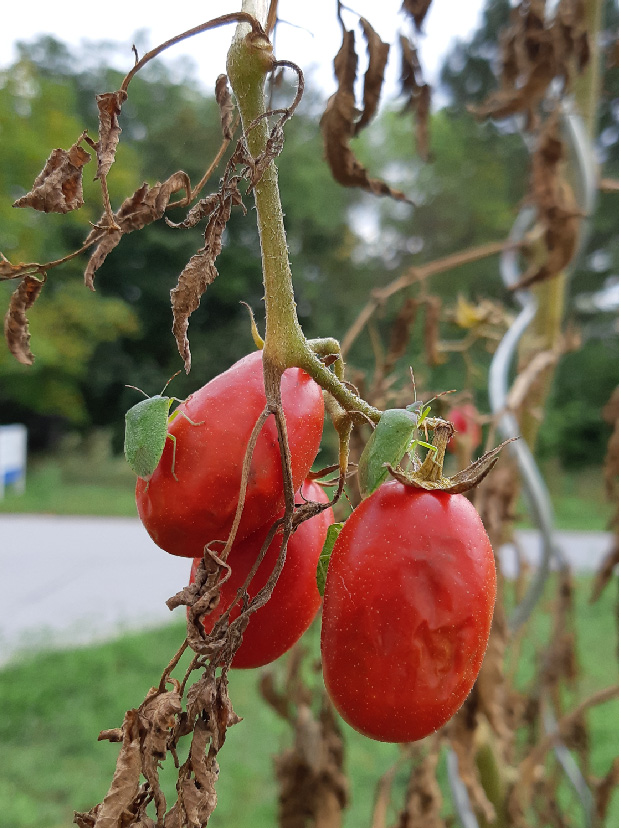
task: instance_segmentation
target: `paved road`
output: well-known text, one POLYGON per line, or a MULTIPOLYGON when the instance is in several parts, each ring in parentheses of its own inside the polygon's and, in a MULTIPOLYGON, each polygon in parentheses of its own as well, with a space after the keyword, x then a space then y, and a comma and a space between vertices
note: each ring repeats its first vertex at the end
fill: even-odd
MULTIPOLYGON (((186 584, 189 576, 190 561, 168 555, 155 546, 138 520, 130 518, 71 518, 54 516, 0 515, 0 665, 20 651, 83 643, 111 638, 123 631, 158 626, 184 614, 182 607, 171 614, 164 601, 186 584), (135 590, 136 583, 143 584, 143 589, 135 590)), ((594 570, 610 546, 610 536, 604 533, 558 533, 557 541, 577 570, 594 570)), ((537 534, 531 531, 521 531, 516 534, 520 550, 529 561, 536 562, 538 553, 537 534)), ((516 548, 506 547, 501 550, 502 569, 508 574, 515 570, 516 548)))

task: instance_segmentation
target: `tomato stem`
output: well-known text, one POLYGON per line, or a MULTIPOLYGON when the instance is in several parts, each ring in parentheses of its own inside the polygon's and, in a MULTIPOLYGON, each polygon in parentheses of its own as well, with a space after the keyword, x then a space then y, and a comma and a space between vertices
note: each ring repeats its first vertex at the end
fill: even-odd
MULTIPOLYGON (((345 385, 337 375, 321 362, 314 351, 315 342, 306 340, 297 316, 278 182, 277 168, 272 160, 254 189, 258 229, 260 238, 265 295, 266 331, 264 349, 264 367, 268 405, 276 403, 276 398, 272 396, 283 372, 288 367, 300 367, 335 398, 346 412, 353 411, 361 412, 373 422, 378 422, 381 412, 364 401, 345 385)), ((244 129, 266 112, 264 90, 265 78, 275 63, 271 44, 267 36, 252 32, 247 36, 234 39, 228 54, 227 68, 231 85, 236 97, 244 129)), ((255 159, 265 148, 269 134, 269 125, 263 117, 247 135, 248 148, 255 159)), ((336 345, 340 361, 337 372, 342 376, 342 361, 337 340, 327 340, 333 352, 336 345)))

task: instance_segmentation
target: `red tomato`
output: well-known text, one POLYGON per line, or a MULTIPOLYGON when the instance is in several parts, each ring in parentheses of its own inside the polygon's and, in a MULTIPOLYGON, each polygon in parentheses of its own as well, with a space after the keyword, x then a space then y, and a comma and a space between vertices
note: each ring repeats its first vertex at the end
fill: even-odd
POLYGON ((468 450, 472 451, 480 445, 482 433, 481 427, 478 421, 478 413, 476 407, 471 404, 467 403, 451 410, 446 419, 452 423, 456 432, 452 440, 448 443, 447 450, 451 452, 456 452, 456 442, 459 440, 466 441, 468 450))
POLYGON ((489 637, 496 591, 496 577, 493 550, 479 516, 470 502, 463 496, 417 490, 395 481, 385 483, 353 511, 337 540, 330 561, 325 589, 321 643, 324 677, 327 690, 342 718, 358 731, 378 741, 407 742, 421 739, 445 724, 464 702, 479 672, 489 637))
MULTIPOLYGON (((173 443, 167 439, 162 457, 149 483, 138 477, 136 488, 136 501, 139 516, 155 543, 171 554, 192 557, 200 556, 207 541, 227 539, 236 511, 241 479, 241 470, 247 443, 255 423, 265 406, 261 352, 257 351, 245 357, 190 396, 179 408, 196 426, 180 414, 170 423, 169 432, 176 437, 175 478, 172 471, 173 443)), ((281 388, 291 454, 294 488, 301 485, 318 451, 323 427, 324 409, 321 388, 302 370, 294 368, 284 372, 281 388)), ((256 531, 277 515, 284 505, 281 461, 275 421, 271 417, 261 431, 254 453, 242 519, 237 536, 240 540, 256 531)))
MULTIPOLYGON (((317 565, 329 525, 334 522, 333 509, 328 509, 299 526, 289 541, 285 563, 269 601, 252 615, 232 664, 235 668, 254 668, 270 663, 289 650, 310 625, 319 608, 321 600, 316 583, 317 565)), ((271 524, 233 546, 229 559, 232 569, 230 578, 222 586, 219 606, 203 620, 208 633, 217 619, 235 599, 257 557, 271 524)), ((277 562, 282 535, 278 533, 268 549, 249 587, 249 594, 252 598, 267 582, 277 562)), ((301 486, 305 499, 325 503, 329 501, 322 488, 316 483, 307 481, 301 486)), ((196 570, 201 560, 200 556, 193 561, 190 582, 194 580, 196 570)), ((239 616, 239 605, 231 611, 231 620, 239 616)))

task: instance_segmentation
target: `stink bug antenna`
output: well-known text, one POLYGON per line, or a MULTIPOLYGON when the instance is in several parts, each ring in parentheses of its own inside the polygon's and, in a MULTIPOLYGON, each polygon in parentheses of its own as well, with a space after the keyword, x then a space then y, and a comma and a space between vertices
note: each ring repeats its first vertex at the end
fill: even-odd
POLYGON ((181 373, 181 369, 180 369, 171 376, 165 385, 160 393, 160 396, 162 396, 164 392, 170 383, 177 375, 181 373))
POLYGON ((148 395, 141 389, 133 385, 126 384, 125 387, 127 387, 136 390, 142 394, 148 399, 150 399, 148 395))
POLYGON ((456 393, 456 389, 450 389, 452 390, 448 390, 440 392, 433 397, 424 403, 427 405, 439 398, 452 393, 456 393))

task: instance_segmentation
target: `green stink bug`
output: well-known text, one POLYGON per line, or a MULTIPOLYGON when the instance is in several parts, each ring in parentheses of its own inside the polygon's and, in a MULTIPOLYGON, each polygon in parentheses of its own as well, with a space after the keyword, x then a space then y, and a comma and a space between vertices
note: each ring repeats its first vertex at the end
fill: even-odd
POLYGON ((186 414, 178 409, 169 415, 173 401, 184 402, 175 397, 167 397, 162 394, 176 374, 168 380, 160 394, 150 397, 143 391, 135 386, 127 386, 139 391, 146 397, 127 411, 125 417, 125 434, 124 451, 126 459, 132 469, 138 476, 147 481, 151 478, 163 454, 166 439, 171 438, 173 445, 172 473, 176 480, 175 469, 176 437, 168 432, 168 425, 179 413, 193 425, 199 425, 188 418, 186 414))

